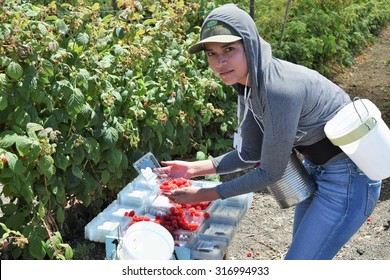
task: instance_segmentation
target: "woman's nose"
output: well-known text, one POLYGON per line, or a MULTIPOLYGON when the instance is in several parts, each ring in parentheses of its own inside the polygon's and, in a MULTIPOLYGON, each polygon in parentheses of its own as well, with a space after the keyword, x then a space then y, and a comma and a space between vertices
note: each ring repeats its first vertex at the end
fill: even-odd
POLYGON ((227 61, 227 59, 225 55, 219 55, 217 59, 217 65, 224 65, 227 61))

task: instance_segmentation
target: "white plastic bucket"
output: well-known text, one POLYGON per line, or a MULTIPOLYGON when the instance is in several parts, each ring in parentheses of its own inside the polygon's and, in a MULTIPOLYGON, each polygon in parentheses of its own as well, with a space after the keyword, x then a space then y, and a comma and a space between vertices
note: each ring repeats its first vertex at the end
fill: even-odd
POLYGON ((159 224, 149 221, 143 221, 135 223, 129 227, 123 238, 122 243, 118 248, 118 258, 122 260, 169 260, 172 256, 174 248, 174 241, 172 236, 169 231, 159 224))
POLYGON ((382 119, 380 110, 368 99, 355 99, 354 101, 343 108, 325 125, 324 132, 333 144, 339 146, 370 179, 377 180, 381 180, 390 177, 390 130, 382 119))

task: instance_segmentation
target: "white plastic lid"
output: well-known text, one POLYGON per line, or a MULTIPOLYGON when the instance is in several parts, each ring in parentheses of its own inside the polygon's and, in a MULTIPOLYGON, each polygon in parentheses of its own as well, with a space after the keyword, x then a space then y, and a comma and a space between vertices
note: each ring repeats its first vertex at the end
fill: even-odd
POLYGON ((379 109, 368 99, 358 99, 347 105, 338 112, 325 126, 324 131, 327 136, 334 145, 341 146, 349 144, 358 140, 371 131, 376 125, 381 116, 379 109))
POLYGON ((129 227, 123 239, 123 246, 121 254, 122 259, 145 260, 168 260, 171 258, 174 248, 174 241, 172 236, 169 231, 159 224, 149 221, 142 221, 134 224, 129 227))

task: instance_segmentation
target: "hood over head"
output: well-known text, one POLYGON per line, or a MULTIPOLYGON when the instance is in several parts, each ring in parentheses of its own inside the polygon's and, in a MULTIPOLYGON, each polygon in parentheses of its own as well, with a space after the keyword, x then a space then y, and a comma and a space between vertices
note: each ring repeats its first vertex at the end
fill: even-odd
POLYGON ((253 93, 260 94, 259 89, 263 87, 263 71, 270 62, 272 57, 272 53, 270 44, 262 39, 259 34, 255 23, 248 13, 238 7, 234 4, 225 4, 211 11, 205 20, 202 25, 200 38, 201 40, 189 49, 189 53, 195 53, 203 50, 203 44, 209 42, 220 42, 227 43, 237 41, 242 39, 248 63, 250 79, 250 84, 253 93), (215 24, 218 28, 212 29, 215 24))

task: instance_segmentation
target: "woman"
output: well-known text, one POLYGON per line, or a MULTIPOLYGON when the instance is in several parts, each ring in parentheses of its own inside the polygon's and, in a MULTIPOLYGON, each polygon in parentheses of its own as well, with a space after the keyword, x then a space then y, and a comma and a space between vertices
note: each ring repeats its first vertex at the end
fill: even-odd
POLYGON ((360 227, 372 212, 380 195, 381 182, 372 180, 362 173, 340 148, 331 144, 324 132, 324 126, 342 107, 351 102, 349 96, 339 87, 315 71, 272 57, 271 46, 259 36, 255 23, 247 13, 231 3, 213 10, 203 23, 200 36, 201 40, 189 49, 190 54, 204 51, 212 71, 226 84, 234 87, 238 95, 238 107, 239 127, 235 137, 235 150, 210 160, 190 162, 182 161, 164 161, 160 172, 164 172, 170 177, 180 177, 191 178, 215 173, 220 174, 233 172, 253 167, 247 174, 212 188, 191 187, 172 191, 168 196, 177 203, 189 203, 222 199, 250 192, 259 191, 276 182, 282 177, 292 152, 298 152, 304 156, 304 165, 316 182, 316 190, 312 196, 295 206, 293 238, 285 259, 332 259, 340 249, 360 227))

